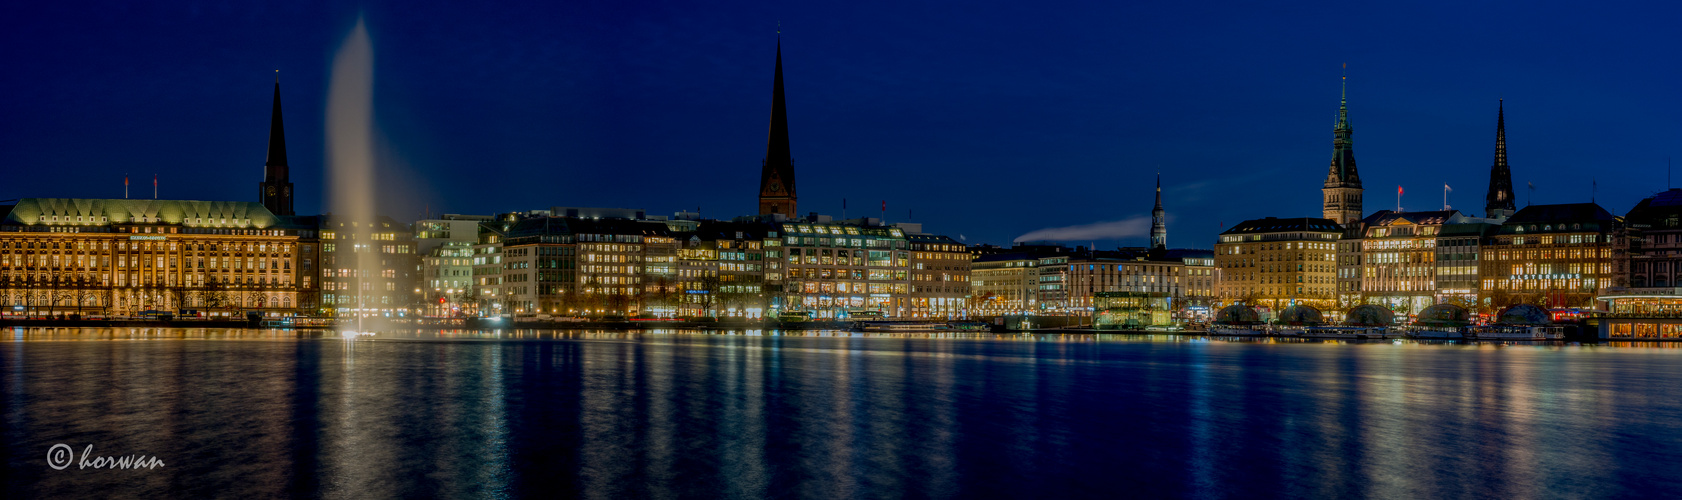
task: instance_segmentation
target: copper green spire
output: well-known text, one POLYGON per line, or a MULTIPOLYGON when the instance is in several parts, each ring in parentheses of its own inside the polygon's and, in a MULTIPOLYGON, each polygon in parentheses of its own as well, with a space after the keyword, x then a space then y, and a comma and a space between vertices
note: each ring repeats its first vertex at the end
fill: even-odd
POLYGON ((1342 78, 1342 88, 1338 118, 1334 130, 1334 152, 1330 162, 1328 175, 1323 184, 1323 217, 1345 225, 1362 219, 1362 188, 1353 153, 1352 129, 1348 117, 1346 63, 1345 72, 1342 78))

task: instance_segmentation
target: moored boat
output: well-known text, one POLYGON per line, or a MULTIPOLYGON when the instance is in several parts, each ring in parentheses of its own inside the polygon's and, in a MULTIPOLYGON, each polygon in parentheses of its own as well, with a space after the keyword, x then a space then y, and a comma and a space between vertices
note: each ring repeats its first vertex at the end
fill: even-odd
POLYGON ((951 330, 952 328, 949 324, 945 323, 922 321, 860 321, 853 324, 852 329, 856 331, 875 332, 922 332, 951 330))
POLYGON ((1305 329, 1300 336, 1304 338, 1329 339, 1349 339, 1353 340, 1384 339, 1393 336, 1387 327, 1349 326, 1317 326, 1305 329))

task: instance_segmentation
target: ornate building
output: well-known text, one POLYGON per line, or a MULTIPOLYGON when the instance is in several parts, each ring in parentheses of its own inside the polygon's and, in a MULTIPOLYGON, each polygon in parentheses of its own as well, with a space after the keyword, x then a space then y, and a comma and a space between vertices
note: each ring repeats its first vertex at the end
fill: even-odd
POLYGON ((1278 309, 1301 303, 1324 309, 1330 309, 1336 306, 1336 265, 1337 243, 1344 231, 1334 220, 1320 218, 1300 218, 1280 219, 1270 217, 1245 221, 1221 233, 1215 248, 1215 265, 1217 269, 1216 294, 1223 304, 1241 303, 1278 309))
POLYGON ((1516 212, 1488 237, 1480 250, 1479 268, 1483 305, 1493 309, 1515 304, 1530 304, 1548 307, 1592 307, 1595 297, 1602 291, 1613 286, 1615 257, 1612 238, 1619 223, 1615 217, 1593 202, 1571 204, 1531 205, 1516 212))
POLYGON ((1504 219, 1513 215, 1516 210, 1510 170, 1507 160, 1507 153, 1504 130, 1504 101, 1498 105, 1498 117, 1494 163, 1491 169, 1489 186, 1486 198, 1486 217, 1493 219, 1504 219))
POLYGON ((259 187, 259 202, 273 214, 279 216, 295 216, 293 197, 293 185, 289 179, 289 169, 286 153, 278 78, 275 85, 270 135, 267 158, 264 169, 264 178, 259 187))
POLYGON ((792 219, 797 212, 797 200, 794 171, 790 149, 783 80, 780 44, 780 39, 777 48, 772 107, 767 152, 762 164, 761 185, 759 199, 759 215, 780 214, 792 219))
POLYGON ((1348 121, 1346 79, 1345 75, 1343 96, 1341 101, 1338 120, 1334 128, 1334 153, 1330 163, 1329 172, 1323 187, 1323 218, 1331 220, 1340 225, 1356 222, 1362 219, 1362 196, 1363 190, 1357 170, 1352 145, 1352 129, 1348 121))
POLYGON ((1166 249, 1167 233, 1165 219, 1165 212, 1162 205, 1162 201, 1160 179, 1160 173, 1158 173, 1156 184, 1155 205, 1152 211, 1152 224, 1150 236, 1150 247, 1153 249, 1166 249))
POLYGON ((38 314, 137 314, 144 311, 233 316, 246 311, 285 316, 300 311, 313 272, 299 243, 313 238, 313 229, 291 226, 257 203, 166 200, 26 198, 0 208, 0 295, 11 308, 38 314))

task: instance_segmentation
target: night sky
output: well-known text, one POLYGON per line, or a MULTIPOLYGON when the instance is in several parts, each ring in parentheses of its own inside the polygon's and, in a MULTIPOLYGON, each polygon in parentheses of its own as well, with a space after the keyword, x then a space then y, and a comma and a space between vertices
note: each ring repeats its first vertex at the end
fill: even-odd
POLYGON ((1144 245, 1153 173, 1162 170, 1171 247, 1211 247, 1220 228, 1261 216, 1316 217, 1331 151, 1341 64, 1348 63, 1351 119, 1368 212, 1394 207, 1396 185, 1405 186, 1407 209, 1440 209, 1445 182, 1454 206, 1481 216, 1493 150, 1497 99, 1505 97, 1511 165, 1521 207, 1533 181, 1535 203, 1587 202, 1597 180, 1599 202, 1617 215, 1667 184, 1667 156, 1682 156, 1678 13, 1675 4, 1446 2, 1438 7, 1362 2, 1096 2, 1084 5, 1012 1, 917 3, 886 1, 730 3, 562 0, 523 4, 416 1, 366 3, 144 2, 11 2, 0 8, 0 166, 0 197, 121 197, 123 174, 132 176, 134 197, 149 197, 154 172, 164 198, 255 201, 267 140, 272 79, 279 68, 298 212, 323 211, 324 110, 331 57, 361 12, 373 39, 381 181, 385 213, 408 221, 433 213, 487 213, 566 206, 638 207, 659 215, 694 208, 716 219, 753 213, 766 138, 774 53, 780 21, 800 209, 839 216, 845 197, 849 216, 876 215, 886 199, 889 222, 920 221, 932 232, 1001 245, 1039 229, 1097 223, 1129 237, 1080 236, 1069 244, 1144 245))

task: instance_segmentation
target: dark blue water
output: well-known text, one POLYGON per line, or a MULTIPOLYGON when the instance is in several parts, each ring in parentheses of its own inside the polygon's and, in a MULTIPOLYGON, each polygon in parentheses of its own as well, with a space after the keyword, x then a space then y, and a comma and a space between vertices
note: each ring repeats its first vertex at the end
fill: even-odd
POLYGON ((5 498, 161 497, 552 497, 1051 498, 1074 497, 1231 498, 1263 497, 1392 498, 1663 497, 1682 493, 1682 350, 1647 346, 1534 346, 1224 342, 1193 337, 987 336, 961 338, 589 333, 465 333, 343 338, 285 332, 121 329, 113 330, 0 330, 1 492, 5 498), (59 442, 94 456, 155 455, 165 467, 138 470, 48 467, 47 451, 59 442))

